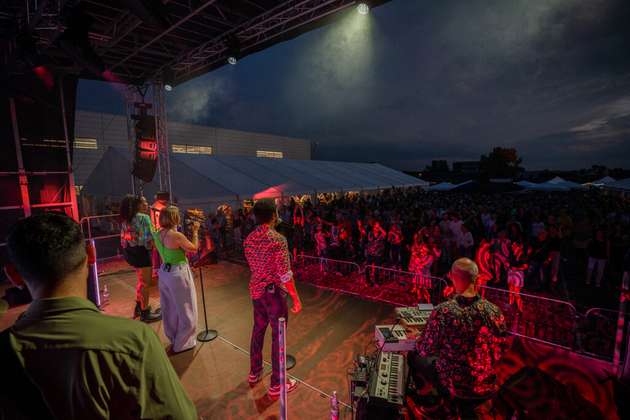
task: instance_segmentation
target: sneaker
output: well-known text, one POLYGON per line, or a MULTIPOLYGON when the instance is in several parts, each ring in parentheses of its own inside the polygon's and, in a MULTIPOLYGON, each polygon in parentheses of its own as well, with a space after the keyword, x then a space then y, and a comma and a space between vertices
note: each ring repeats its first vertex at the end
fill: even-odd
MULTIPOLYGON (((280 385, 278 384, 279 385, 271 386, 268 391, 268 395, 273 398, 279 397, 280 393, 280 385)), ((293 379, 287 379, 286 385, 287 387, 287 393, 289 393, 296 389, 298 385, 297 381, 293 379)))
POLYGON ((254 374, 250 372, 248 376, 248 382, 251 386, 252 385, 256 384, 261 381, 263 376, 263 372, 261 371, 260 373, 256 374, 254 374))
POLYGON ((147 307, 147 309, 141 311, 140 319, 142 322, 149 323, 160 321, 163 318, 160 310, 153 312, 150 307, 147 307))

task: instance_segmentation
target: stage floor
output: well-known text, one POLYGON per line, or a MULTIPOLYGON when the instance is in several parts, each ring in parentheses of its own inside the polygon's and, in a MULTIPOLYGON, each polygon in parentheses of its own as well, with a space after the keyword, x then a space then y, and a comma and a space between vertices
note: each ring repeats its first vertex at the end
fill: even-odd
MULTIPOLYGON (((247 268, 239 264, 224 262, 217 265, 207 266, 203 271, 209 327, 219 331, 219 338, 208 343, 200 343, 194 351, 169 357, 200 415, 207 419, 268 419, 279 418, 279 403, 266 397, 271 369, 270 365, 265 366, 265 379, 251 389, 247 381, 249 366, 249 342, 253 319, 252 308, 247 286, 249 275, 247 268)), ((336 390, 341 401, 348 403, 348 384, 346 372, 352 365, 353 355, 373 350, 373 325, 394 316, 393 307, 320 290, 308 285, 298 284, 304 309, 299 315, 289 315, 288 352, 297 358, 298 364, 288 373, 303 383, 289 396, 288 411, 292 419, 323 419, 329 417, 330 407, 329 395, 336 390)), ((101 276, 101 286, 107 285, 110 292, 110 304, 103 310, 106 314, 130 318, 134 306, 135 274, 128 270, 115 274, 101 276)), ((0 318, 0 330, 9 327, 26 306, 8 309, 0 318)), ((196 283, 199 299, 199 330, 204 329, 198 271, 195 271, 196 283)), ((167 348, 168 342, 162 331, 162 322, 151 324, 167 348)), ((270 329, 268 329, 263 360, 270 361, 270 329)), ((159 294, 156 286, 151 288, 152 306, 159 306, 159 294)), ((349 410, 341 405, 343 419, 351 418, 349 410)))
MULTIPOLYGON (((243 265, 226 262, 206 267, 203 271, 209 327, 219 330, 219 339, 206 343, 200 343, 194 351, 169 357, 200 414, 204 419, 279 419, 279 403, 266 397, 266 392, 269 382, 270 366, 266 365, 264 381, 252 388, 247 384, 249 339, 253 322, 251 303, 247 287, 249 272, 243 265)), ((330 416, 329 396, 336 390, 342 403, 349 404, 347 371, 351 369, 354 356, 374 351, 374 325, 393 321, 394 307, 386 304, 365 301, 355 297, 322 290, 303 283, 297 283, 304 309, 299 315, 290 314, 288 334, 288 352, 296 356, 299 364, 288 373, 303 383, 289 397, 288 409, 290 419, 324 419, 330 416)), ((571 387, 580 398, 597 405, 602 418, 616 418, 610 384, 599 384, 606 366, 590 359, 585 359, 568 352, 527 342, 514 341, 503 362, 499 375, 502 383, 510 376, 525 373, 533 389, 540 391, 542 383, 555 385, 552 378, 571 387), (542 375, 525 372, 524 368, 541 368, 542 375)), ((101 285, 107 284, 111 295, 110 302, 104 312, 110 315, 130 317, 134 304, 135 274, 123 265, 115 264, 107 268, 123 269, 115 273, 101 276, 101 285)), ((525 404, 532 413, 538 409, 544 412, 565 410, 534 390, 535 400, 529 395, 525 404)), ((8 309, 0 304, 0 330, 9 327, 26 306, 8 309)), ((168 343, 163 334, 161 322, 152 324, 166 347, 168 343)), ((152 305, 159 306, 159 294, 156 286, 151 289, 152 305)), ((270 332, 268 330, 264 356, 266 361, 270 360, 270 332)), ((341 404, 341 419, 351 419, 350 410, 341 404)), ((203 330, 203 313, 199 294, 199 330, 203 330)), ((198 270, 196 276, 197 291, 200 291, 198 270)))

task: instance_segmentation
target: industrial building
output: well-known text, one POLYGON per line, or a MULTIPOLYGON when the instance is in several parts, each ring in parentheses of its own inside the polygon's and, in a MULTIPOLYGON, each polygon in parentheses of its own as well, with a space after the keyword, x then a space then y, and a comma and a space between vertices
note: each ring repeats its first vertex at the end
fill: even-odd
MULTIPOLYGON (((237 156, 279 158, 298 160, 311 160, 311 144, 308 140, 281 136, 169 121, 168 126, 168 136, 171 154, 198 154, 224 156, 237 156)), ((75 185, 82 187, 101 159, 108 147, 127 148, 131 151, 133 147, 128 140, 127 116, 76 110, 73 169, 75 177, 75 185)))

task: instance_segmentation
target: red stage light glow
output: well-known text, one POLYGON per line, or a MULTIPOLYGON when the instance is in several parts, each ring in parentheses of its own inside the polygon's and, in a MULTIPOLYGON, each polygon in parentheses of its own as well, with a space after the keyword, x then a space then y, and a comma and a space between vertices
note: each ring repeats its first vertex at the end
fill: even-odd
POLYGON ((46 66, 41 65, 34 68, 33 67, 33 71, 42 82, 49 91, 54 87, 54 78, 51 72, 45 67, 46 66))

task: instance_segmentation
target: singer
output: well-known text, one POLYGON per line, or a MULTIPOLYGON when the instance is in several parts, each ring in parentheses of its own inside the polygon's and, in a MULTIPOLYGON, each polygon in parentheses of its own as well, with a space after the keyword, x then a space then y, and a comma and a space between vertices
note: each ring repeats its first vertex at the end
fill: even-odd
MULTIPOLYGON (((250 373, 247 381, 252 385, 261 381, 263 372, 262 352, 267 325, 271 324, 272 332, 272 373, 270 387, 268 393, 270 397, 275 398, 280 395, 279 364, 278 318, 283 317, 288 320, 288 311, 286 297, 287 293, 291 296, 293 303, 292 312, 296 314, 301 311, 302 305, 296 289, 290 265, 287 241, 276 229, 278 221, 277 211, 274 201, 266 199, 257 201, 253 208, 257 226, 244 242, 244 252, 251 271, 251 277, 249 285, 250 294, 253 303, 254 323, 251 339, 250 354, 250 373)), ((297 386, 297 382, 292 379, 287 379, 287 392, 293 391, 297 386)))

